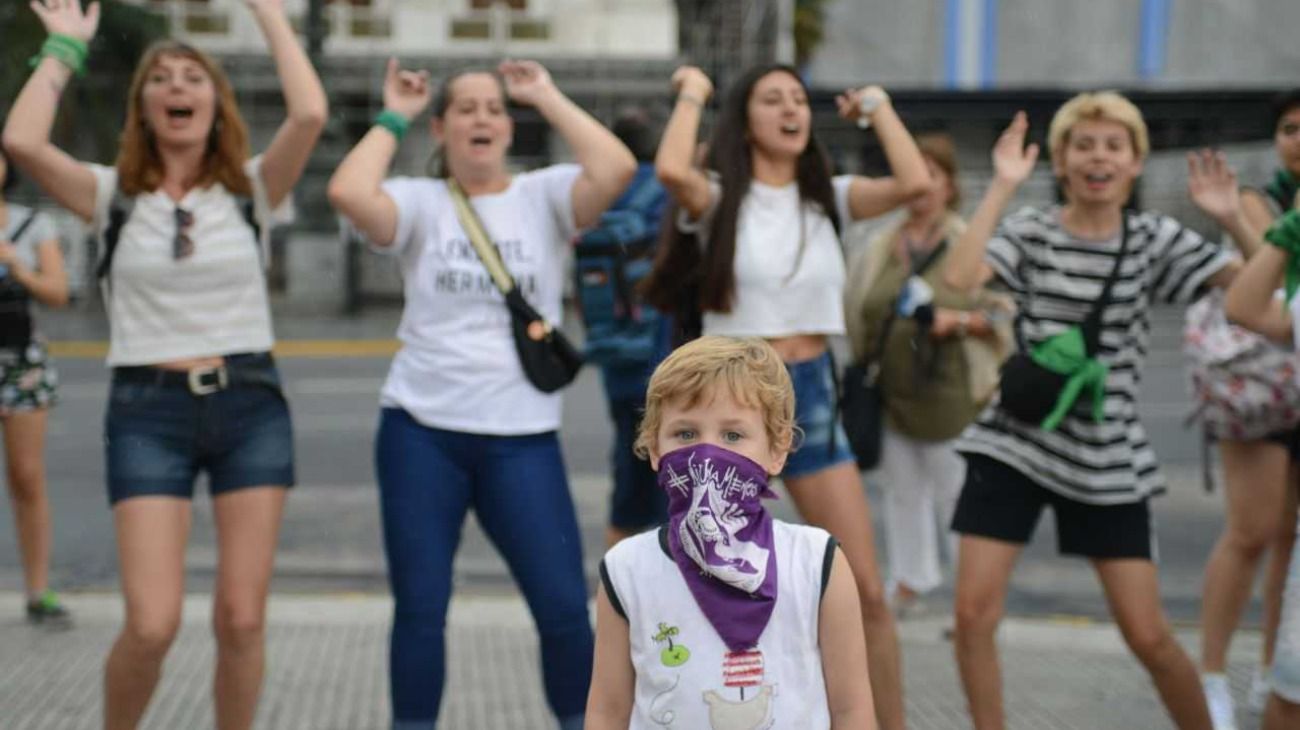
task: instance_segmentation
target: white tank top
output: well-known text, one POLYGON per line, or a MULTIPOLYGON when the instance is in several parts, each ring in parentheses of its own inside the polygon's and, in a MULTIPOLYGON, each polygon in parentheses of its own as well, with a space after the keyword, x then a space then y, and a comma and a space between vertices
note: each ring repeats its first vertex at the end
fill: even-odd
POLYGON ((773 520, 773 536, 777 556, 778 596, 775 608, 754 652, 731 654, 696 603, 667 549, 666 534, 662 528, 622 541, 608 552, 600 568, 607 594, 617 610, 628 620, 631 658, 636 673, 634 706, 628 730, 765 730, 769 728, 828 729, 830 721, 818 639, 820 602, 836 543, 825 530, 773 520))

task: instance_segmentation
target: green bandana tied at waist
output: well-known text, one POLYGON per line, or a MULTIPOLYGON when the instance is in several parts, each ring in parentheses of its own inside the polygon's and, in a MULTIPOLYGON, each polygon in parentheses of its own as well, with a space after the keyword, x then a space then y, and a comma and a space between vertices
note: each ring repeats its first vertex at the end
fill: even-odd
POLYGON ((1057 397, 1056 405, 1042 423, 1041 428, 1046 431, 1055 430, 1078 398, 1086 392, 1092 398, 1092 418, 1099 423, 1103 417, 1105 383, 1108 370, 1107 366, 1096 359, 1088 357, 1083 333, 1080 327, 1071 328, 1043 342, 1034 349, 1031 356, 1036 363, 1051 371, 1069 377, 1057 397))

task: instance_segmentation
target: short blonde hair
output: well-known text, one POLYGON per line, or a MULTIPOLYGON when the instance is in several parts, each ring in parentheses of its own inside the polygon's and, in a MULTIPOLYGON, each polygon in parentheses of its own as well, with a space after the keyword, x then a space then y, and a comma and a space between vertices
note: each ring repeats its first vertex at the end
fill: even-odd
POLYGON ((637 455, 646 459, 656 445, 664 407, 669 402, 689 408, 713 398, 720 388, 725 387, 740 405, 760 409, 771 447, 782 453, 792 450, 795 436, 795 399, 792 383, 785 365, 770 344, 761 339, 706 336, 695 340, 677 349, 656 368, 649 382, 644 413, 635 445, 637 455))
POLYGON ((1098 91, 1078 94, 1061 106, 1054 115, 1049 128, 1048 137, 1049 149, 1054 160, 1060 161, 1071 131, 1078 122, 1085 120, 1106 120, 1120 123, 1128 129, 1133 147, 1138 159, 1145 159, 1150 149, 1148 129, 1141 111, 1130 101, 1116 91, 1098 91))

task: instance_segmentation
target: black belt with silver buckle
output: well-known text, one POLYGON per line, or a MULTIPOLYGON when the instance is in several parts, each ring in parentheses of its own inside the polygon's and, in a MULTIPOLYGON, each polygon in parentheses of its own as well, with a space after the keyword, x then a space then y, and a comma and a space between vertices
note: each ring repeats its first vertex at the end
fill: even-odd
POLYGON ((166 386, 184 386, 195 396, 209 395, 237 385, 264 386, 278 388, 279 382, 275 372, 273 359, 267 352, 249 355, 228 356, 223 364, 194 368, 187 371, 169 370, 151 366, 126 366, 113 368, 113 378, 115 382, 127 382, 144 383, 166 386))

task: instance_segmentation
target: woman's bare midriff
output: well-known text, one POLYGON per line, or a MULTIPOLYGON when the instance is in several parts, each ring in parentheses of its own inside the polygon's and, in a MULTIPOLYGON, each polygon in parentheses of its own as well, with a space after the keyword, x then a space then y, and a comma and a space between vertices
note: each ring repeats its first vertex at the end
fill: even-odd
POLYGON ((155 364, 153 367, 165 370, 187 372, 191 370, 218 367, 224 363, 224 358, 219 356, 214 357, 198 358, 171 361, 155 364))
POLYGON ((802 334, 776 338, 771 338, 767 340, 773 347, 784 362, 793 363, 811 360, 821 355, 827 348, 826 335, 802 334))

